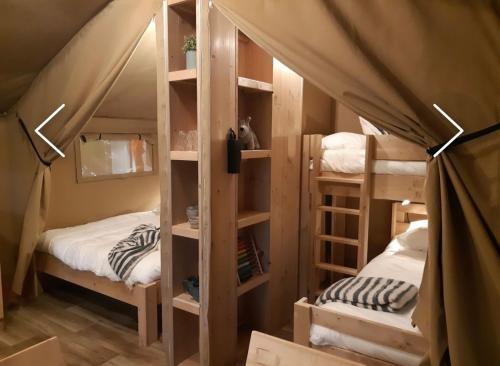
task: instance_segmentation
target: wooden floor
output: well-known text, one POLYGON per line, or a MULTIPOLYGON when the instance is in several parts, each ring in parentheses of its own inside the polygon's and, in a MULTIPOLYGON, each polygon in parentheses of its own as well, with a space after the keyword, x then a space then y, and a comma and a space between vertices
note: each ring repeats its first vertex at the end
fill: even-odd
POLYGON ((164 355, 158 342, 147 348, 139 348, 133 309, 120 308, 120 304, 110 300, 102 299, 95 301, 90 293, 56 292, 44 293, 38 299, 13 309, 7 311, 4 330, 0 330, 0 358, 10 353, 15 348, 28 346, 36 340, 44 336, 58 336, 67 365, 85 366, 89 365, 126 366, 157 365, 164 364, 164 355))
MULTIPOLYGON (((48 291, 42 294, 37 299, 7 311, 4 330, 0 330, 0 359, 17 350, 25 348, 49 336, 58 336, 67 365, 83 366, 92 365, 120 366, 165 365, 165 359, 160 343, 156 342, 149 347, 142 348, 138 346, 137 327, 137 313, 134 307, 113 300, 101 295, 53 278, 48 291)), ((245 364, 251 330, 246 331, 242 330, 239 337, 238 348, 238 366, 245 364)), ((291 340, 293 332, 290 324, 272 335, 283 339, 291 340)))

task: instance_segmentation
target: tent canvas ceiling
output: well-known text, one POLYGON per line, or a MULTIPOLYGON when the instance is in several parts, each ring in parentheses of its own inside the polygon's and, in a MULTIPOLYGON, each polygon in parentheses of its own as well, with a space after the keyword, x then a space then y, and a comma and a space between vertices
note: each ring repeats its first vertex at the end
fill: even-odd
MULTIPOLYGON (((7 112, 22 96, 38 73, 92 17, 101 11, 110 0, 26 0, 22 1, 4 0, 0 14, 0 47, 2 54, 0 61, 0 112, 7 112)), ((94 116, 100 117, 144 119, 156 120, 156 51, 154 22, 151 24, 141 40, 129 63, 94 116)))
POLYGON ((85 23, 102 10, 110 0, 3 0, 0 15, 0 48, 2 52, 0 59, 0 112, 6 112, 22 96, 38 73, 77 32, 85 23))

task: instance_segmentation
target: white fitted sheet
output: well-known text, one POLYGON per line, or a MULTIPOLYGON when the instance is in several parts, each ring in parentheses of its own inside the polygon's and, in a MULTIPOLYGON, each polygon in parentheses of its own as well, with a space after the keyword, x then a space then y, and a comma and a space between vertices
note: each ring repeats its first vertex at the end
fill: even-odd
MULTIPOLYGON (((111 268, 107 259, 108 254, 112 247, 121 240, 129 236, 133 229, 140 224, 152 224, 159 226, 160 216, 152 211, 121 215, 82 225, 65 228, 49 230, 43 233, 38 243, 37 250, 51 254, 73 269, 84 271, 90 271, 97 275, 106 277, 113 281, 121 281, 111 268)), ((140 261, 132 271, 126 283, 129 287, 137 283, 146 284, 159 279, 161 274, 160 245, 157 250, 150 253, 140 261)))
MULTIPOLYGON (((426 252, 404 249, 396 238, 388 246, 384 252, 371 261, 360 271, 359 275, 367 277, 380 277, 391 278, 406 281, 420 287, 426 256, 426 252)), ((330 345, 354 351, 376 358, 401 365, 418 365, 421 358, 416 355, 370 342, 317 325, 311 325, 310 342, 321 346, 330 345)), ((344 314, 354 316, 375 322, 396 327, 407 331, 419 333, 419 330, 411 325, 411 316, 414 306, 401 313, 389 313, 362 308, 342 303, 328 303, 319 306, 344 314)))

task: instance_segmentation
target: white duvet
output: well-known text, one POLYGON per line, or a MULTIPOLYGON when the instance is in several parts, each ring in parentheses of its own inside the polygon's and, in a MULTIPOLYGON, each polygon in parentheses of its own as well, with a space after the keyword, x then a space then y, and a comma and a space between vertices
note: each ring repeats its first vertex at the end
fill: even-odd
MULTIPOLYGON (((426 255, 425 251, 412 250, 404 248, 396 237, 388 246, 384 252, 372 260, 360 272, 358 276, 391 278, 406 281, 420 287, 426 255)), ((401 365, 418 365, 421 358, 416 355, 370 342, 317 325, 311 325, 310 342, 316 345, 331 345, 347 349, 401 365)), ((411 317, 414 307, 403 312, 397 313, 390 313, 361 308, 343 303, 328 303, 319 306, 341 313, 354 316, 383 324, 392 326, 412 332, 420 332, 411 325, 411 317)))
MULTIPOLYGON (((321 162, 321 171, 329 171, 356 174, 364 173, 365 155, 365 145, 366 139, 364 135, 342 132, 326 136, 322 140, 322 144, 323 154, 321 162)), ((374 160, 372 168, 372 172, 376 174, 411 175, 426 176, 426 162, 422 161, 406 161, 384 160, 374 160)))
MULTIPOLYGON (((92 272, 98 276, 104 276, 113 281, 121 281, 111 268, 107 259, 108 254, 112 247, 121 240, 129 236, 133 229, 140 224, 152 224, 159 226, 159 215, 152 211, 148 211, 117 216, 79 226, 49 230, 42 234, 38 243, 37 250, 51 254, 73 269, 92 272)), ((139 261, 126 282, 127 286, 131 286, 136 283, 146 284, 159 279, 161 274, 160 245, 157 250, 150 253, 139 261)))

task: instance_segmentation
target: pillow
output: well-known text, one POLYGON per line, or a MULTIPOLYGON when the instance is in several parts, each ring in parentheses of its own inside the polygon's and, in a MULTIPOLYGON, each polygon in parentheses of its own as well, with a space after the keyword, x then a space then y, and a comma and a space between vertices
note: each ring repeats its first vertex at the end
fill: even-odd
POLYGON ((382 129, 380 129, 372 124, 372 123, 360 116, 359 115, 359 120, 363 134, 366 135, 386 135, 389 134, 382 129))
POLYGON ((328 150, 341 149, 364 149, 365 147, 366 138, 362 135, 354 133, 346 132, 341 132, 326 136, 322 140, 322 149, 328 150))
POLYGON ((423 251, 427 251, 428 245, 428 220, 420 220, 412 222, 406 232, 400 234, 396 237, 403 248, 411 250, 423 251))

